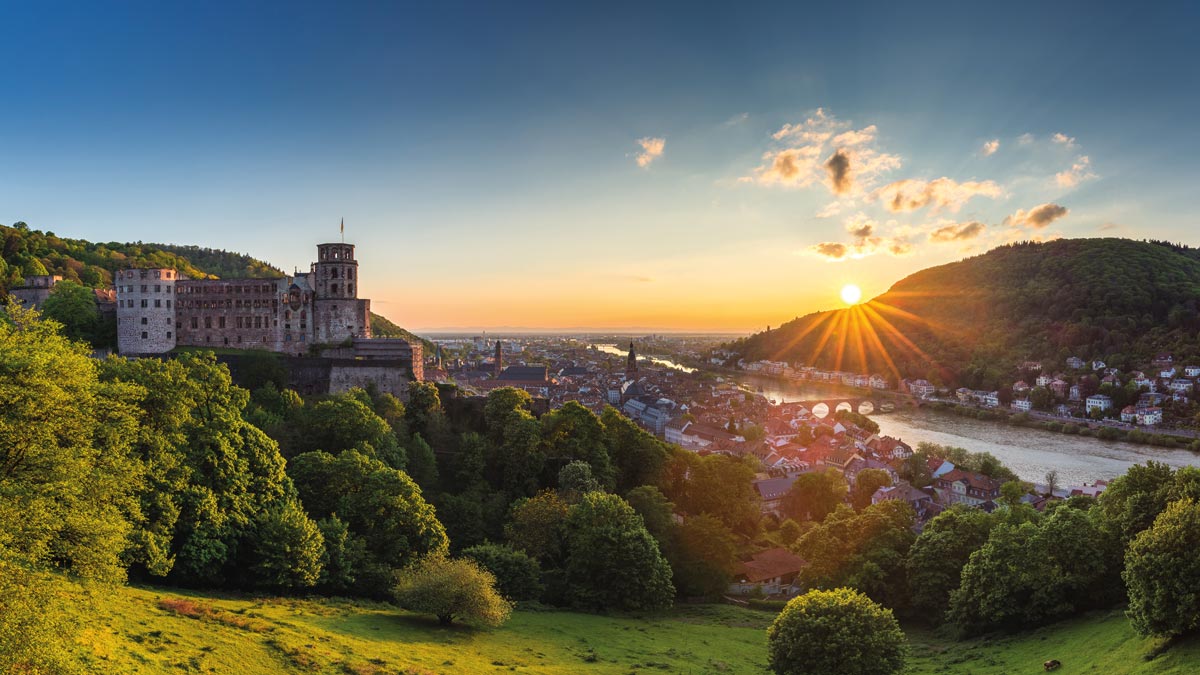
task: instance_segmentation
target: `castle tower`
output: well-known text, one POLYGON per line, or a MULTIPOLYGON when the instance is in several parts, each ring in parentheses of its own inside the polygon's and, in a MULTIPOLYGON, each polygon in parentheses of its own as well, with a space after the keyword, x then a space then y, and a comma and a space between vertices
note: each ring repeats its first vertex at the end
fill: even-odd
POLYGON ((358 265, 354 253, 354 245, 342 243, 318 244, 318 259, 311 267, 311 284, 314 289, 313 313, 314 317, 314 343, 336 344, 355 337, 370 337, 369 300, 358 299, 358 265))
POLYGON ((176 282, 180 277, 174 269, 157 268, 118 270, 114 281, 118 296, 117 316, 118 352, 124 355, 145 355, 166 353, 176 347, 176 282))
POLYGON ((502 348, 501 343, 498 339, 495 345, 494 372, 494 377, 499 378, 503 370, 502 359, 502 348))
POLYGON ((629 347, 627 361, 627 366, 626 370, 627 374, 635 374, 637 371, 637 359, 633 342, 631 340, 629 347))

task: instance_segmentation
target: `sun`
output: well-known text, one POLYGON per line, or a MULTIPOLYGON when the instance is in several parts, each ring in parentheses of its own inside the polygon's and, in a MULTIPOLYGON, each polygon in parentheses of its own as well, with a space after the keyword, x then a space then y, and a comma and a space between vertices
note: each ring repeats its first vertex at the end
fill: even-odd
POLYGON ((862 293, 859 287, 853 284, 848 284, 841 289, 840 295, 842 300, 848 305, 856 305, 861 299, 862 293))

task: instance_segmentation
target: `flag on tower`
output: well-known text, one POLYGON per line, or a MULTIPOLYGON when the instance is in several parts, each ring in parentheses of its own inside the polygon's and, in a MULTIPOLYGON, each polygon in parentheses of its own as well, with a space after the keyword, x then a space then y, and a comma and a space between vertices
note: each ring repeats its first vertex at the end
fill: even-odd
POLYGON ((344 233, 344 218, 342 218, 341 221, 340 228, 340 232, 343 233, 344 233))

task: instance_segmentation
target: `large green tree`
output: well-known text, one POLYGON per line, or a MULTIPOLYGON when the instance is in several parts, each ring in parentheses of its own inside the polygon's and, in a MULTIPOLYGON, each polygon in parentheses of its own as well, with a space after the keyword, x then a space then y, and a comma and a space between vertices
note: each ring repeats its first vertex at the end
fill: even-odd
POLYGON ((436 518, 433 506, 425 501, 418 486, 403 472, 353 450, 346 450, 336 457, 320 451, 296 456, 288 468, 305 509, 312 518, 324 520, 335 517, 347 526, 350 551, 361 551, 361 556, 346 558, 352 568, 341 573, 354 580, 348 590, 365 595, 376 595, 389 586, 389 579, 394 570, 404 568, 423 556, 445 554, 449 546, 444 527, 436 518))
POLYGON ((1129 616, 1134 627, 1140 634, 1173 636, 1196 631, 1200 626, 1200 558, 1195 554, 1200 548, 1200 504, 1190 498, 1173 501, 1155 520, 1152 526, 1138 534, 1128 547, 1123 575, 1129 594, 1129 616))
POLYGON ((670 605, 675 592, 671 580, 671 568, 660 552, 656 541, 646 529, 640 516, 621 497, 601 492, 584 494, 582 501, 571 508, 565 523, 567 600, 574 606, 589 610, 636 610, 659 609, 670 605))
POLYGON ((844 501, 848 492, 847 484, 840 473, 830 468, 823 471, 806 473, 799 475, 782 499, 781 508, 785 515, 798 521, 822 521, 844 501))
POLYGON ((951 592, 959 587, 962 571, 972 553, 986 542, 996 519, 982 510, 959 505, 941 513, 926 524, 910 549, 907 562, 912 604, 915 610, 933 623, 940 623, 944 618, 951 592))

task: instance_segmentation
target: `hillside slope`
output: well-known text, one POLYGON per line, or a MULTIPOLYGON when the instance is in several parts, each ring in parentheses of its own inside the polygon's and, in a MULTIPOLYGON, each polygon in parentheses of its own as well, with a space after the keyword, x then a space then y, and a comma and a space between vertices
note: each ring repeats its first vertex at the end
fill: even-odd
MULTIPOLYGON (((766 669, 766 630, 775 614, 721 605, 683 605, 671 611, 644 616, 580 614, 562 611, 518 610, 504 627, 492 630, 440 626, 434 619, 404 612, 386 604, 332 599, 245 598, 157 588, 99 588, 81 593, 72 603, 86 627, 73 652, 84 672, 124 673, 235 672, 245 675, 273 673, 440 673, 518 672, 540 674, 591 673, 601 675, 646 672, 683 673, 738 673, 761 675, 766 669)), ((993 636, 958 642, 921 629, 907 630, 913 651, 906 674, 969 673, 984 675, 1040 672, 1043 660, 1062 660, 1061 674, 1088 673, 1182 675, 1195 672, 1200 660, 1200 641, 1191 638, 1173 645, 1151 661, 1145 657, 1163 643, 1137 636, 1120 610, 1092 614, 1020 634, 993 636)))
POLYGON ((1045 360, 1060 367, 1067 356, 1102 358, 1119 367, 1136 367, 1163 350, 1186 360, 1200 355, 1196 332, 1200 329, 1200 251, 1164 243, 1107 238, 1012 244, 975 257, 917 272, 896 283, 886 293, 860 306, 803 316, 774 329, 736 342, 731 346, 749 360, 778 359, 831 368, 936 379, 950 385, 993 386, 1013 373, 1021 360, 1045 360))

